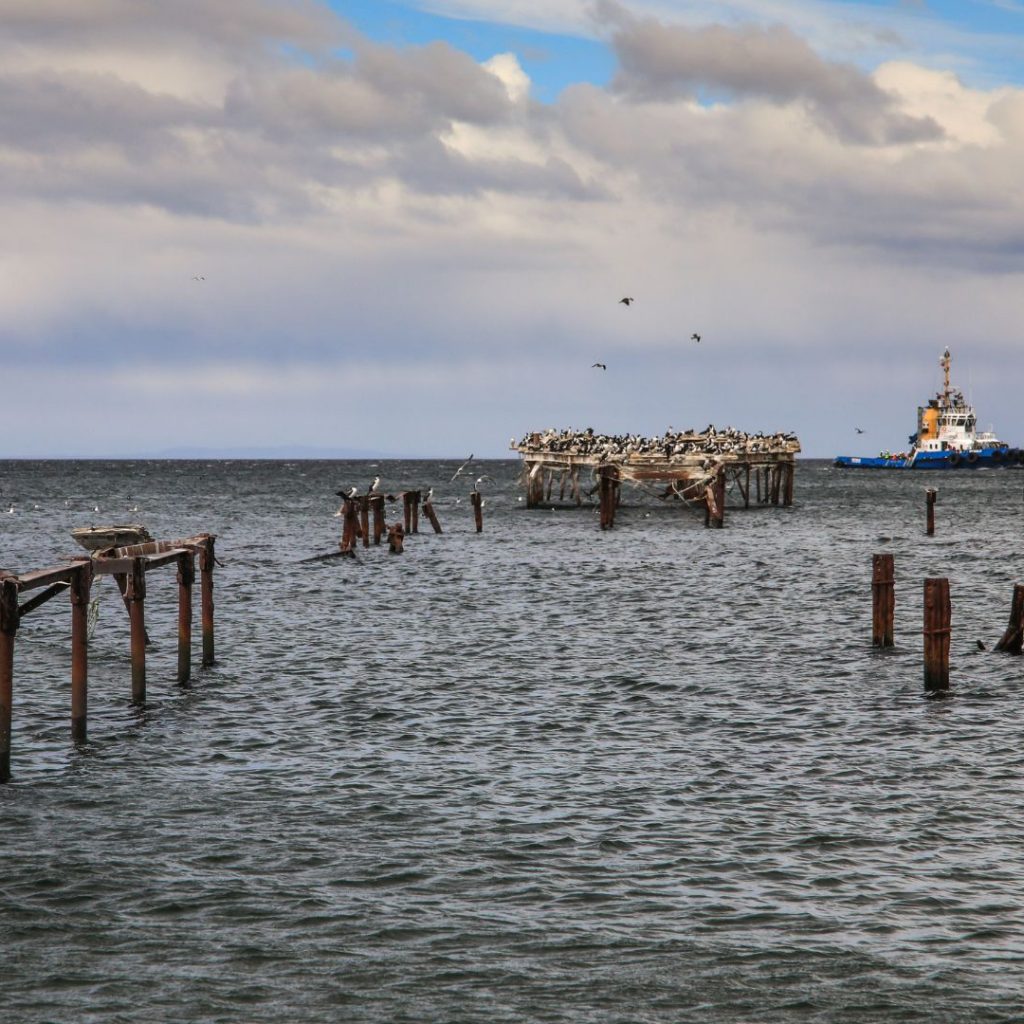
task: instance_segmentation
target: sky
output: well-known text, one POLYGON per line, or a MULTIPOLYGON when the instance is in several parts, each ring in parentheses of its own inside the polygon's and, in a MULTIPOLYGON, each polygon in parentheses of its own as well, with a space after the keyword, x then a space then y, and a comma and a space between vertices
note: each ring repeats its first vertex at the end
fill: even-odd
POLYGON ((506 457, 510 438, 551 426, 648 433, 708 425, 797 433, 809 458, 899 449, 916 423, 916 408, 940 386, 942 349, 952 350, 954 379, 977 406, 980 426, 1024 447, 1024 3, 1016 0, 734 0, 174 0, 0 0, 0 457, 129 456, 176 452, 357 453, 414 457, 506 457))

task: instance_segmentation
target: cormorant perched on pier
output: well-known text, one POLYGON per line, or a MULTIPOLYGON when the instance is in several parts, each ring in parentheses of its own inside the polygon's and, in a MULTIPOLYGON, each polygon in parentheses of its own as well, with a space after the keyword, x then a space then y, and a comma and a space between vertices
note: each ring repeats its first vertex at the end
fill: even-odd
POLYGON ((380 475, 374 477, 374 479, 369 488, 368 493, 371 494, 375 494, 379 493, 380 475))

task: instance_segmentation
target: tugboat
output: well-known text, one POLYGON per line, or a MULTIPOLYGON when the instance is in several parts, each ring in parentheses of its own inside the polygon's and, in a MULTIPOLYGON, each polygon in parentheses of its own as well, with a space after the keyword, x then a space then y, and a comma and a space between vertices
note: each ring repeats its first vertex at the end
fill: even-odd
POLYGON ((957 469, 1006 468, 1024 465, 1024 452, 1011 447, 990 432, 976 432, 976 412, 965 400, 961 391, 950 384, 951 357, 948 347, 940 360, 944 375, 943 388, 927 405, 918 408, 917 431, 909 437, 909 451, 898 453, 883 452, 876 457, 837 456, 834 460, 835 467, 844 468, 920 469, 957 469))

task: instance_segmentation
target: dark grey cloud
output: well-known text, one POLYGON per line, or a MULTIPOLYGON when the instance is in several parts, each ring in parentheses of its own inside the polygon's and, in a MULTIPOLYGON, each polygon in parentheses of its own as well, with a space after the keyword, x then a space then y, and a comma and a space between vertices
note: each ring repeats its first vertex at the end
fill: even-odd
POLYGON ((847 142, 876 145, 931 140, 941 137, 941 129, 932 118, 914 118, 897 111, 892 97, 856 66, 822 60, 805 41, 783 26, 737 26, 711 25, 693 29, 664 23, 652 18, 636 18, 613 0, 598 0, 593 9, 595 18, 613 28, 612 43, 620 66, 611 88, 626 97, 639 101, 662 100, 698 95, 761 99, 780 104, 802 103, 819 123, 847 142))

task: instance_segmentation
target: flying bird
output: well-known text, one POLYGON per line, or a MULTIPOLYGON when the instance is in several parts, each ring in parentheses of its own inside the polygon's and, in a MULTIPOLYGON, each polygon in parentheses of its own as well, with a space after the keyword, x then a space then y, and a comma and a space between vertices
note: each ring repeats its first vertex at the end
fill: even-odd
POLYGON ((619 304, 624 304, 628 306, 636 300, 632 297, 627 296, 619 300, 619 304))
POLYGON ((855 432, 858 434, 862 434, 866 431, 858 427, 855 427, 855 432))
POLYGON ((464 461, 452 476, 450 482, 454 481, 459 476, 460 476, 465 469, 473 459, 473 453, 471 453, 469 457, 464 461))
POLYGON ((691 335, 691 339, 697 343, 700 343, 701 339, 701 335, 695 332, 691 335))
POLYGON ((606 364, 599 362, 595 362, 592 366, 592 368, 599 368, 606 371, 607 367, 606 364))
POLYGON ((195 281, 205 281, 205 276, 201 275, 193 275, 192 280, 195 281))

